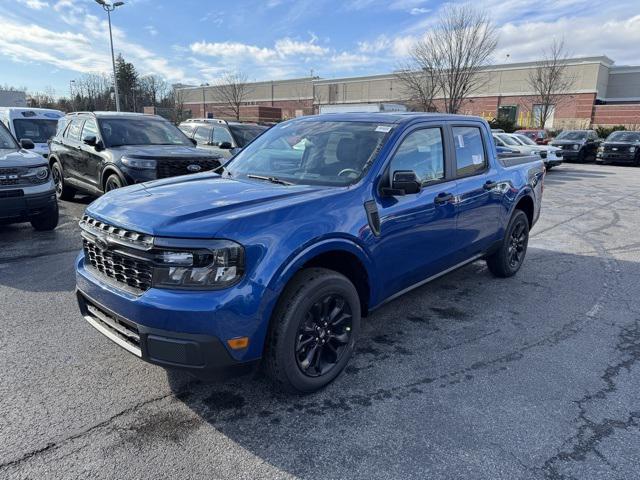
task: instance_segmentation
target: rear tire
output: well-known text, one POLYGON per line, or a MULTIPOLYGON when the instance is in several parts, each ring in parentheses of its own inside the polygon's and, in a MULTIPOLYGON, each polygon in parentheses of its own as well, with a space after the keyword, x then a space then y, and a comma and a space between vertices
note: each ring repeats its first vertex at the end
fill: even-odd
POLYGON ((293 393, 311 393, 324 387, 335 379, 345 367, 353 353, 356 340, 359 333, 361 316, 360 302, 356 288, 344 275, 331 270, 320 268, 310 268, 299 272, 289 283, 285 289, 272 316, 270 329, 265 347, 264 368, 268 376, 273 379, 280 389, 293 393))
POLYGON ((527 215, 521 210, 515 210, 513 215, 506 230, 504 239, 498 250, 486 259, 487 265, 492 274, 498 277, 505 278, 515 275, 522 265, 525 257, 528 244, 529 234, 529 223, 527 215))
POLYGON ((30 222, 33 228, 38 231, 50 231, 55 229, 58 224, 59 218, 59 211, 57 201, 49 210, 41 213, 31 218, 30 222))
POLYGON ((55 161, 51 167, 52 174, 56 190, 56 195, 58 199, 63 200, 71 200, 75 197, 76 193, 76 189, 66 185, 64 178, 63 170, 58 161, 55 161))

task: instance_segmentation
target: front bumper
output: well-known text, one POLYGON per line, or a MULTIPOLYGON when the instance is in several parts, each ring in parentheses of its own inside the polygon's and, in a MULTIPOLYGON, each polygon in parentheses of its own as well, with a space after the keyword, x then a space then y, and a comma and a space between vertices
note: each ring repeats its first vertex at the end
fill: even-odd
POLYGON ((562 152, 563 160, 566 161, 573 161, 578 159, 580 150, 564 150, 563 148, 562 152))
POLYGON ((55 190, 46 191, 41 193, 35 194, 26 193, 23 189, 0 190, 0 221, 6 222, 7 221, 25 221, 37 215, 48 211, 54 207, 57 201, 55 193, 55 190))
POLYGON ((605 152, 601 153, 598 153, 596 159, 600 162, 611 162, 630 163, 634 163, 638 158, 635 153, 618 153, 605 152))
POLYGON ((78 302, 81 313, 87 322, 118 345, 145 361, 167 368, 184 370, 196 377, 205 380, 220 379, 245 373, 255 367, 261 356, 265 330, 261 317, 254 312, 249 312, 244 316, 225 306, 239 304, 243 293, 237 287, 219 291, 178 291, 149 289, 140 296, 118 288, 98 274, 85 267, 83 253, 76 259, 76 278, 78 302), (231 350, 226 344, 227 340, 245 336, 250 338, 249 347, 241 350, 231 350))

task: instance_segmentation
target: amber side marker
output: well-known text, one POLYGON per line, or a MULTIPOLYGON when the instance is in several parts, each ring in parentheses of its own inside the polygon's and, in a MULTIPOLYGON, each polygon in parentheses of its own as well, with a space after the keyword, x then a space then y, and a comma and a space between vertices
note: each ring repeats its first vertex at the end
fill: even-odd
POLYGON ((239 338, 235 338, 227 340, 227 343, 231 349, 236 350, 242 349, 247 347, 249 344, 249 338, 247 337, 237 337, 239 338))

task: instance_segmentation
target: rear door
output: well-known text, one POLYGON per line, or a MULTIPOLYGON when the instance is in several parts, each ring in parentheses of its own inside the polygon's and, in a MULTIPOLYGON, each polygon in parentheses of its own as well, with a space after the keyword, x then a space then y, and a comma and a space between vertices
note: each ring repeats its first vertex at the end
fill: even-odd
POLYGON ((80 145, 80 140, 84 119, 82 118, 78 117, 72 119, 65 131, 60 147, 60 151, 58 155, 62 163, 63 170, 66 177, 80 178, 81 176, 78 166, 78 161, 80 145))
POLYGON ((392 196, 380 196, 377 201, 380 220, 379 242, 376 248, 376 257, 387 295, 391 295, 415 284, 453 265, 456 259, 450 255, 454 250, 456 222, 455 218, 456 210, 453 201, 456 184, 451 171, 451 152, 447 141, 446 124, 426 123, 410 129, 400 140, 386 167, 382 186, 389 186, 394 170, 413 170, 423 185, 421 191, 415 194, 392 196))
POLYGON ((482 123, 478 122, 450 122, 452 136, 451 140, 455 160, 454 164, 456 183, 455 197, 457 214, 456 229, 458 254, 463 260, 484 251, 495 241, 500 238, 500 209, 502 201, 502 195, 496 187, 500 181, 498 169, 490 159, 493 151, 482 123))

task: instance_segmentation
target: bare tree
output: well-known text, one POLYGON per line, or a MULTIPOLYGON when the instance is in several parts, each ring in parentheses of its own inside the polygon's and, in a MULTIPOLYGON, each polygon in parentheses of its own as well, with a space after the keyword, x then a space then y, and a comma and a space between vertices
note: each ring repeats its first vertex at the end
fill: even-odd
POLYGON ((222 75, 216 84, 216 93, 220 102, 230 109, 237 120, 240 120, 240 107, 244 102, 252 90, 249 85, 247 75, 241 72, 229 72, 222 75))
POLYGON ((565 49, 564 40, 554 40, 550 48, 545 53, 543 58, 530 73, 527 82, 530 89, 534 92, 533 105, 539 105, 539 113, 534 111, 534 119, 538 120, 538 127, 543 128, 557 106, 568 100, 568 94, 574 84, 574 78, 568 75, 567 64, 568 54, 565 49))
POLYGON ((176 85, 174 85, 172 90, 168 96, 168 102, 171 106, 173 110, 173 119, 174 123, 178 124, 183 121, 188 117, 190 113, 185 108, 185 97, 186 95, 184 90, 176 85))
POLYGON ((457 113, 470 93, 479 88, 487 79, 482 74, 483 68, 488 65, 497 44, 497 32, 487 13, 467 4, 461 5, 449 4, 442 11, 433 29, 428 32, 422 40, 418 41, 411 51, 411 57, 418 70, 430 73, 434 76, 434 82, 444 100, 447 113, 457 113))
POLYGON ((415 65, 408 64, 395 72, 395 78, 403 87, 407 95, 408 102, 416 106, 423 112, 437 111, 434 102, 437 89, 436 80, 436 76, 431 72, 421 69, 416 69, 415 65))

